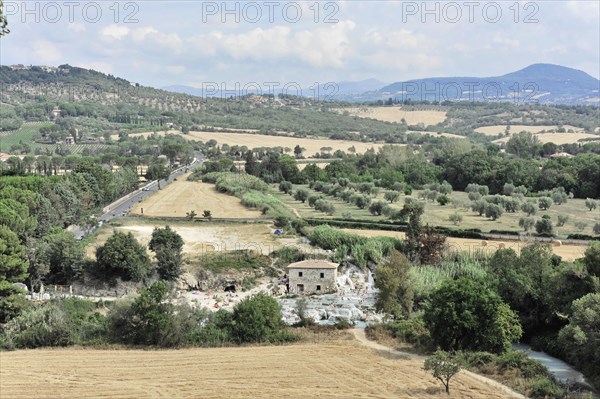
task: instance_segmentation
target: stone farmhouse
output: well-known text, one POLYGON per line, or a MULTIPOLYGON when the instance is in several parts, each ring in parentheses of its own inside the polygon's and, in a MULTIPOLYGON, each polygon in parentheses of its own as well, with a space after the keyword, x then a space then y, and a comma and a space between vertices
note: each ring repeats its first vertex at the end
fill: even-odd
POLYGON ((323 294, 333 292, 337 290, 337 285, 336 281, 338 264, 321 260, 305 260, 288 265, 288 283, 289 291, 294 293, 323 294))

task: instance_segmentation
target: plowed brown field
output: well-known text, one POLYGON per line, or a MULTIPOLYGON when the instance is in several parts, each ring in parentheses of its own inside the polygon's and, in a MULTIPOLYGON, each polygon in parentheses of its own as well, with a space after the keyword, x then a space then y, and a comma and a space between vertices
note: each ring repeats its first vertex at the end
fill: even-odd
POLYGON ((325 343, 282 346, 148 351, 138 350, 94 350, 84 349, 28 350, 0 353, 0 399, 138 398, 269 399, 329 398, 333 399, 378 398, 438 398, 485 399, 514 397, 509 393, 500 391, 479 378, 461 373, 452 380, 450 397, 440 390, 441 384, 424 371, 422 360, 393 360, 377 354, 353 340, 325 343))

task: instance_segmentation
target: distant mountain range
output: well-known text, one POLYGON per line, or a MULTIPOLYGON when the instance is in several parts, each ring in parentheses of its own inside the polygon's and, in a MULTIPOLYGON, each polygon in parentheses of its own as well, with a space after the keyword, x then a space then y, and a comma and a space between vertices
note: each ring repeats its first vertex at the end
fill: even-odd
MULTIPOLYGON (((395 101, 435 101, 439 102, 450 101, 483 101, 579 105, 600 105, 600 81, 582 71, 553 64, 533 64, 521 70, 496 77, 439 77, 395 82, 387 85, 375 79, 371 79, 353 82, 349 81, 325 84, 302 89, 302 95, 308 97, 317 97, 321 99, 341 100, 355 102, 387 101, 391 98, 395 101)), ((213 87, 198 88, 177 85, 162 88, 165 90, 199 96, 224 97, 231 95, 260 94, 258 90, 237 90, 233 87, 227 87, 227 93, 213 87)), ((296 94, 295 90, 289 89, 288 94, 296 94)), ((276 90, 275 94, 281 93, 276 90)))

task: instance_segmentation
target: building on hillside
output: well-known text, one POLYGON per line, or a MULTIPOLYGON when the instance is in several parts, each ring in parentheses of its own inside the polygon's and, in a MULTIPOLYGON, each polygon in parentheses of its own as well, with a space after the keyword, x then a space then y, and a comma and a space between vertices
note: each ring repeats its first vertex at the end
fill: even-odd
POLYGON ((54 107, 50 114, 50 120, 54 120, 58 119, 61 115, 61 111, 59 107, 54 107))
POLYGON ((298 293, 321 294, 333 292, 337 290, 337 285, 336 281, 338 264, 321 260, 305 260, 288 265, 288 286, 290 292, 298 293))
POLYGON ((65 138, 65 144, 70 145, 76 144, 75 143, 74 136, 70 135, 65 138))
POLYGON ((553 154, 549 155, 549 157, 553 159, 560 158, 570 158, 574 157, 573 155, 565 152, 560 152, 553 154))

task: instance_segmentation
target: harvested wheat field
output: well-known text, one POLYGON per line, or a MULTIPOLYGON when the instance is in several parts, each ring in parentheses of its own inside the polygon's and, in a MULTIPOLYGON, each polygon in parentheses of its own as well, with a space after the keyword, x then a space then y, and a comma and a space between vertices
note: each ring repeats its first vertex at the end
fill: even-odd
MULTIPOLYGON (((189 140, 198 140, 206 142, 212 139, 216 140, 219 145, 223 144, 245 146, 251 149, 261 147, 288 147, 291 151, 297 144, 305 148, 304 155, 308 157, 320 152, 322 147, 331 147, 333 152, 340 150, 347 152, 348 148, 354 146, 357 154, 361 154, 372 148, 376 150, 380 148, 384 144, 376 143, 367 143, 358 141, 344 140, 318 139, 266 135, 247 133, 205 132, 193 131, 186 135, 178 131, 168 131, 167 134, 173 134, 178 135, 189 140)), ((153 134, 151 131, 147 133, 137 133, 128 135, 131 137, 146 137, 153 134)), ((164 135, 166 132, 157 132, 157 135, 164 135)))
MULTIPOLYGON (((581 139, 593 139, 596 141, 600 141, 600 135, 589 134, 585 133, 539 133, 534 136, 542 143, 548 143, 550 142, 558 145, 576 143, 581 139)), ((504 143, 508 141, 511 137, 506 137, 494 141, 494 143, 504 143)))
POLYGON ((200 132, 194 131, 189 133, 188 137, 203 141, 207 141, 212 139, 216 140, 219 145, 223 144, 245 146, 249 148, 266 147, 287 147, 292 150, 297 144, 305 148, 304 155, 308 157, 320 152, 322 147, 330 147, 332 152, 338 150, 347 151, 350 147, 354 146, 358 154, 363 153, 372 148, 376 150, 380 148, 384 144, 370 143, 366 143, 358 141, 342 140, 318 139, 302 138, 279 136, 274 136, 255 134, 233 133, 205 132, 200 132))
MULTIPOLYGON (((509 133, 513 134, 523 131, 534 133, 539 133, 545 131, 558 130, 560 126, 550 125, 510 125, 509 133)), ((486 126, 475 129, 476 132, 482 133, 486 135, 494 136, 505 132, 507 125, 495 125, 493 126, 486 126)), ((562 127, 567 130, 571 130, 576 133, 584 132, 582 128, 569 125, 566 125, 562 127)))
MULTIPOLYGON (((482 240, 448 237, 447 241, 448 251, 466 252, 475 254, 483 252, 490 255, 500 248, 512 248, 518 254, 520 254, 520 249, 525 246, 531 243, 526 241, 500 240, 482 240)), ((571 261, 583 257, 587 246, 583 245, 565 244, 558 245, 558 242, 552 244, 553 253, 561 257, 566 261, 571 261)), ((379 236, 392 237, 401 239, 405 239, 405 233, 391 231, 360 229, 343 229, 344 231, 362 236, 373 237, 379 236)))
POLYGON ((242 205, 239 198, 218 192, 213 184, 198 182, 187 181, 188 174, 182 176, 176 181, 164 187, 133 207, 131 213, 133 215, 142 215, 152 217, 185 217, 187 212, 194 210, 200 217, 204 210, 210 210, 214 218, 261 218, 261 213, 257 210, 250 209, 242 205))
POLYGON ((339 340, 331 343, 305 344, 282 346, 148 351, 136 350, 43 349, 0 353, 0 399, 87 398, 128 398, 277 399, 325 398, 338 399, 379 398, 442 398, 481 399, 514 397, 509 392, 502 391, 479 378, 461 372, 452 380, 450 397, 442 392, 440 383, 423 370, 423 362, 418 360, 394 360, 379 355, 354 340, 339 340))
POLYGON ((338 112, 342 113, 346 111, 351 115, 363 118, 369 118, 389 122, 399 122, 403 119, 410 125, 424 124, 426 126, 431 125, 435 125, 442 122, 446 119, 446 112, 444 111, 427 110, 421 111, 408 111, 399 106, 390 106, 388 107, 360 107, 339 109, 338 112))
POLYGON ((114 230, 132 234, 141 244, 147 245, 150 241, 154 227, 163 227, 167 224, 181 236, 184 242, 183 250, 184 254, 200 254, 208 252, 221 251, 243 250, 248 249, 257 251, 263 254, 267 254, 285 243, 273 234, 273 229, 266 223, 209 223, 177 222, 173 223, 138 220, 124 220, 117 226, 104 225, 99 231, 94 242, 86 248, 86 253, 89 258, 94 258, 97 247, 102 246, 112 234, 114 230))

